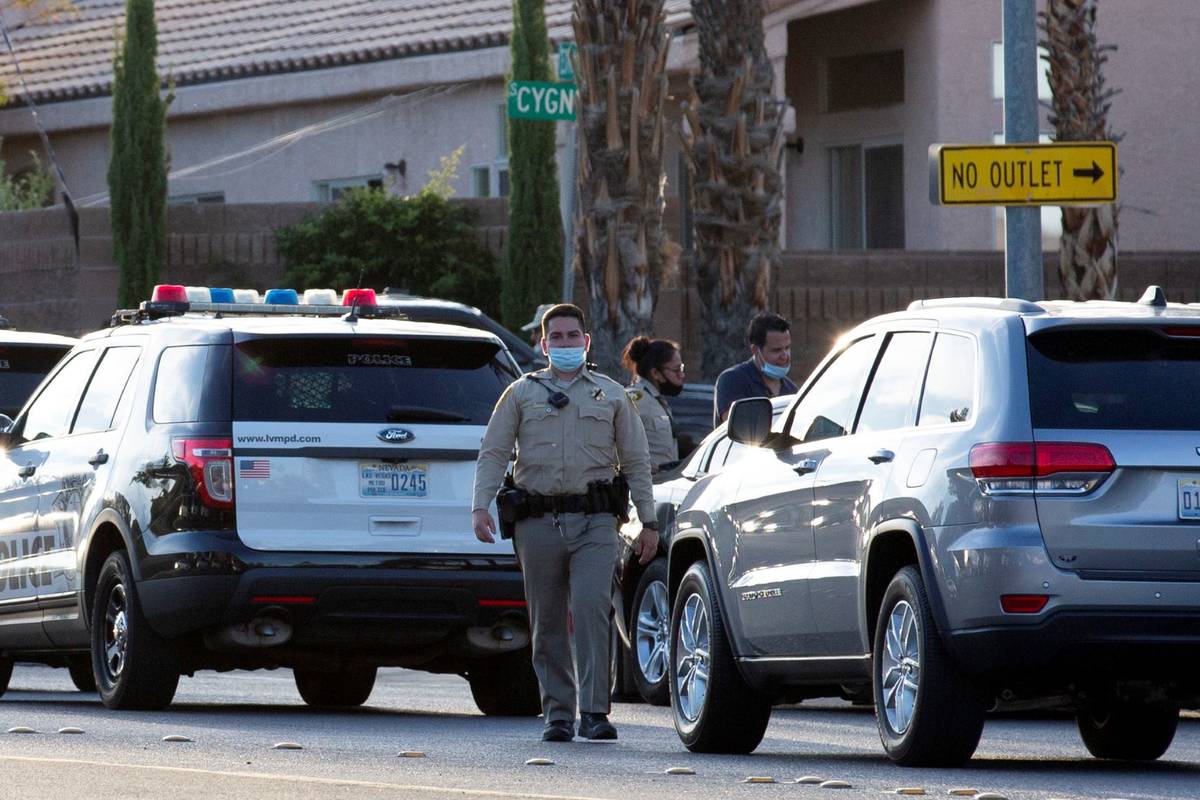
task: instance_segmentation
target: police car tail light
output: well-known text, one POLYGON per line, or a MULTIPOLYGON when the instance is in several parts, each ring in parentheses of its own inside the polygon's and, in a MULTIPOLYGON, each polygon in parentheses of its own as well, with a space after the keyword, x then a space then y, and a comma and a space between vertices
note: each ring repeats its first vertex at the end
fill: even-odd
POLYGON ((342 306, 373 306, 377 305, 377 299, 375 291, 369 288, 364 289, 347 289, 344 293, 342 300, 342 306))
POLYGON ((300 300, 295 289, 286 289, 274 288, 267 290, 264 299, 264 304, 285 305, 298 305, 300 300))
POLYGON ((307 305, 338 305, 338 296, 336 290, 332 289, 308 289, 304 291, 302 302, 307 305))
POLYGON ((234 497, 232 450, 232 440, 227 438, 182 438, 172 440, 173 452, 176 460, 186 465, 193 479, 200 502, 205 506, 218 509, 232 509, 234 497))
POLYGON ((181 285, 156 285, 153 290, 151 300, 153 302, 172 302, 185 303, 189 300, 186 288, 181 285))
POLYGON ((970 451, 969 462, 972 473, 984 494, 995 495, 1011 494, 1068 495, 1086 494, 1102 483, 1116 468, 1112 455, 1104 445, 1089 443, 1042 442, 977 443, 970 451))

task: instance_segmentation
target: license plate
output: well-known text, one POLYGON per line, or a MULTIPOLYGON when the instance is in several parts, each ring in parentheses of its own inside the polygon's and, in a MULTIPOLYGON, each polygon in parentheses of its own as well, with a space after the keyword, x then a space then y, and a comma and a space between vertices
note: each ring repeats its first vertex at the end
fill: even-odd
POLYGON ((427 496, 428 488, 428 464, 393 464, 382 462, 359 462, 360 497, 369 497, 423 498, 427 496))
POLYGON ((1183 519, 1200 519, 1200 480, 1178 480, 1178 518, 1183 519))

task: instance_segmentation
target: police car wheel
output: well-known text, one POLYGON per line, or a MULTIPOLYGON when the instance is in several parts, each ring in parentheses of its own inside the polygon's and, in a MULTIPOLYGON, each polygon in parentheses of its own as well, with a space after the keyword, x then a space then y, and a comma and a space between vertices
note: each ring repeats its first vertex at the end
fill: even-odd
POLYGON ((0 696, 7 690, 12 674, 14 663, 11 659, 4 658, 0 658, 0 696))
POLYGON ((533 669, 530 649, 525 649, 493 657, 478 663, 466 673, 473 697, 480 711, 489 716, 511 716, 532 717, 542 713, 540 690, 536 675, 533 669))
POLYGON ((361 667, 357 668, 347 668, 334 672, 323 672, 297 668, 293 670, 294 680, 301 696, 309 706, 320 708, 359 706, 366 702, 372 692, 377 676, 377 669, 373 667, 361 667))
POLYGON ((650 563, 640 579, 632 602, 633 616, 630 633, 633 644, 630 661, 633 666, 632 677, 642 698, 651 705, 666 706, 670 704, 669 660, 670 610, 668 603, 666 558, 659 558, 650 563))
POLYGON ((89 656, 72 656, 68 662, 68 669, 71 680, 77 689, 81 692, 96 692, 96 683, 91 660, 89 656))
POLYGON ((105 707, 116 709, 160 709, 169 705, 175 693, 180 675, 177 663, 169 644, 151 629, 143 613, 126 554, 122 550, 110 554, 100 570, 91 613, 92 664, 97 680, 96 688, 105 707))

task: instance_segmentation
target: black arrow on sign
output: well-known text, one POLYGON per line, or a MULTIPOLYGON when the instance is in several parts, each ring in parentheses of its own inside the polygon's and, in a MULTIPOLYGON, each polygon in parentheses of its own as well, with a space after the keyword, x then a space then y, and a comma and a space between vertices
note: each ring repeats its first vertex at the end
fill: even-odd
POLYGON ((1103 170, 1099 166, 1094 160, 1091 169, 1083 169, 1077 168, 1073 170, 1074 177, 1091 177, 1093 183, 1097 182, 1104 174, 1103 170))

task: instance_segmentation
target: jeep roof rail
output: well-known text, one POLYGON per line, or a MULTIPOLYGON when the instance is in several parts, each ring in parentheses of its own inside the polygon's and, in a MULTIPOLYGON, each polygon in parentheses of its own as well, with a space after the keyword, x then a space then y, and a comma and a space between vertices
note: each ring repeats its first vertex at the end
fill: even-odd
POLYGON ((952 297, 921 300, 915 300, 908 305, 907 310, 912 311, 941 308, 982 308, 996 310, 1010 311, 1020 313, 1042 313, 1046 310, 1038 304, 1025 300, 1014 298, 977 297, 952 297))

